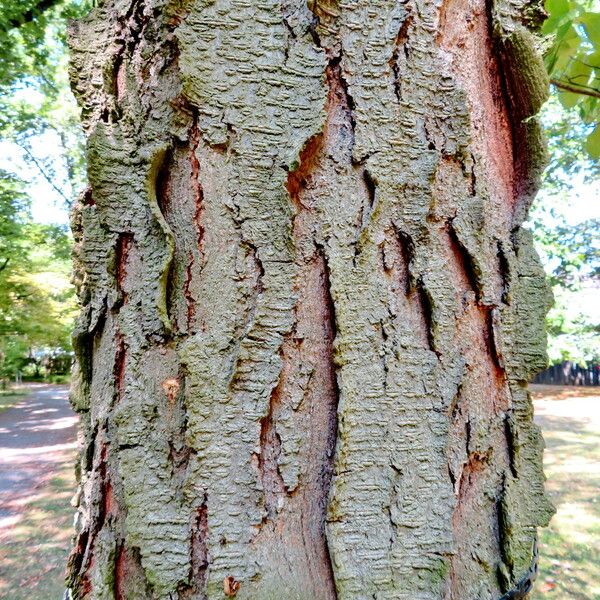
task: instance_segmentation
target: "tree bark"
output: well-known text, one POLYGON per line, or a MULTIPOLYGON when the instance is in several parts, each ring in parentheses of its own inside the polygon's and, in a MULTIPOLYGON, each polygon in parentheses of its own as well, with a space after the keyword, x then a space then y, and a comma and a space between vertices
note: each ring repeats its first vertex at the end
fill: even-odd
POLYGON ((529 232, 522 227, 543 166, 544 152, 536 115, 549 86, 530 29, 539 24, 540 8, 527 0, 310 0, 107 0, 71 29, 73 86, 82 107, 91 184, 73 212, 77 281, 83 309, 75 334, 77 361, 71 398, 83 420, 76 544, 69 563, 69 587, 74 598, 113 599, 411 599, 493 599, 525 596, 534 562, 536 527, 546 525, 553 510, 543 492, 542 439, 533 419, 526 381, 546 363, 543 318, 550 299, 529 232))

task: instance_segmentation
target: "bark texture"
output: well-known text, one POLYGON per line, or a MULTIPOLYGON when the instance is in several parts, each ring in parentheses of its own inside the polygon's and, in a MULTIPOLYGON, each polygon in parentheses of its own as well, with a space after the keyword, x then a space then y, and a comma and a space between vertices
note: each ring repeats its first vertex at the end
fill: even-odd
POLYGON ((71 398, 84 423, 76 543, 69 563, 69 586, 74 599, 103 599, 378 600, 496 599, 516 588, 531 568, 537 527, 545 525, 553 511, 543 492, 542 439, 534 423, 526 381, 546 363, 542 321, 549 301, 544 276, 524 222, 545 156, 535 115, 546 96, 547 80, 530 30, 540 24, 540 7, 527 0, 106 0, 71 30, 73 88, 80 100, 87 139, 90 185, 73 212, 77 280, 83 308, 75 335, 77 363, 71 398))

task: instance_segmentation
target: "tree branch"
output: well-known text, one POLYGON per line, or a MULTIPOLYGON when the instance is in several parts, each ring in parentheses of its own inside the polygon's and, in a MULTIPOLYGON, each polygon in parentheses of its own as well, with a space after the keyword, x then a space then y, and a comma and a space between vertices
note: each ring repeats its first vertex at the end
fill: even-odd
POLYGON ((65 195, 61 189, 57 187, 53 180, 33 154, 25 144, 18 144, 26 153, 30 159, 35 165, 41 174, 44 178, 60 196, 61 196, 68 206, 70 206, 71 202, 69 198, 65 195))
POLYGON ((596 98, 600 98, 600 91, 589 88, 579 87, 579 86, 553 79, 551 79, 550 83, 561 90, 566 91, 573 93, 584 95, 596 98))

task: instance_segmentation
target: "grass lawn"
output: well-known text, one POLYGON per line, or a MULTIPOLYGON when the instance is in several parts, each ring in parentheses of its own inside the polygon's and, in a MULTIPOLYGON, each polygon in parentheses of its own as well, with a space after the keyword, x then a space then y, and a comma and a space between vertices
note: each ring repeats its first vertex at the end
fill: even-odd
POLYGON ((37 493, 23 500, 21 518, 10 527, 8 535, 4 539, 0 539, 0 598, 8 600, 61 600, 65 590, 64 575, 66 562, 71 545, 72 525, 74 510, 70 505, 75 483, 72 456, 61 464, 59 471, 53 474, 40 485, 37 493))
POLYGON ((1 412, 15 405, 22 398, 27 395, 27 389, 20 388, 14 389, 0 390, 0 412, 1 412))
POLYGON ((546 444, 544 464, 547 478, 547 489, 557 510, 548 528, 540 532, 540 574, 531 600, 557 599, 600 600, 600 388, 580 388, 556 386, 532 386, 537 421, 542 428, 546 444))

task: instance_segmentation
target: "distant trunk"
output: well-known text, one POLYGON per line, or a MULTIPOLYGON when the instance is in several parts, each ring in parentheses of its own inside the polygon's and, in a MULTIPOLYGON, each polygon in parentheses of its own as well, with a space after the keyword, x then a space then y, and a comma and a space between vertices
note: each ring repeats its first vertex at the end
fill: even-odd
POLYGON ((107 0, 71 29, 72 75, 87 134, 90 186, 75 211, 76 269, 83 309, 75 337, 78 361, 71 398, 84 423, 76 545, 68 569, 73 598, 298 600, 403 599, 490 599, 523 597, 530 582, 537 526, 546 525, 552 510, 543 492, 542 441, 533 421, 526 380, 546 363, 542 320, 549 300, 542 271, 523 223, 545 156, 535 115, 546 95, 547 79, 527 28, 539 22, 540 8, 523 0, 407 0, 306 1, 302 0, 107 0))

